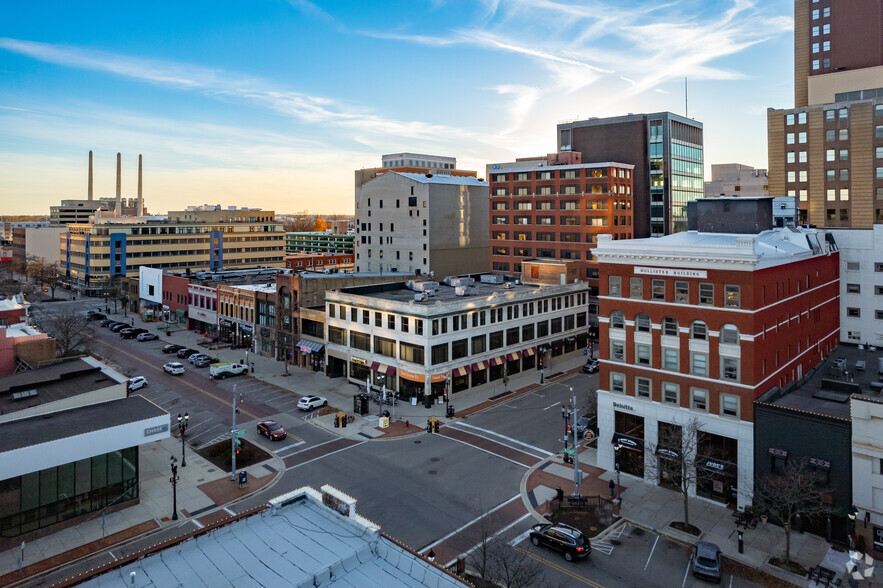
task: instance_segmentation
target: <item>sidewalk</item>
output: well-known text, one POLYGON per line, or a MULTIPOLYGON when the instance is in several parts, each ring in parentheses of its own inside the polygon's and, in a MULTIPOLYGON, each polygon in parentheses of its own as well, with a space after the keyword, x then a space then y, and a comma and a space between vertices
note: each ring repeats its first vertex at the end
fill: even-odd
MULTIPOLYGON (((766 563, 768 558, 783 556, 785 547, 785 537, 783 529, 771 523, 759 523, 755 529, 743 530, 744 553, 738 553, 738 538, 732 510, 716 503, 698 498, 689 498, 690 523, 701 529, 704 533, 697 538, 669 527, 669 523, 683 520, 683 501, 681 493, 644 482, 632 476, 621 475, 621 516, 631 524, 649 529, 682 543, 693 544, 699 539, 717 544, 726 557, 761 570, 786 581, 806 586, 806 580, 766 563)), ((529 471, 522 486, 522 496, 525 504, 534 503, 533 515, 538 518, 548 507, 545 502, 555 497, 555 486, 560 486, 566 495, 573 493, 573 466, 563 464, 561 457, 556 456, 529 471)), ((809 568, 826 562, 829 567, 832 558, 828 544, 823 538, 807 533, 791 532, 791 559, 809 568)), ((597 450, 588 446, 580 451, 579 458, 584 477, 580 491, 582 495, 600 495, 607 497, 609 480, 616 481, 616 474, 596 468, 597 450)))

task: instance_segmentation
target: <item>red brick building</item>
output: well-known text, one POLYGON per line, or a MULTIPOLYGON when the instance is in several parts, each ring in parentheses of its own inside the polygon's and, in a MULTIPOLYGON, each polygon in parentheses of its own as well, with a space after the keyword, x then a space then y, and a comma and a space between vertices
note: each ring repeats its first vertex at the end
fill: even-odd
MULTIPOLYGON (((554 153, 544 157, 519 159, 514 162, 488 165, 487 172, 490 185, 491 270, 497 272, 522 273, 522 260, 533 258, 547 258, 580 261, 580 278, 589 280, 591 295, 597 294, 597 264, 592 252, 599 234, 610 234, 615 240, 632 238, 632 165, 616 163, 582 163, 580 152, 554 153)), ((593 304, 589 309, 594 315, 595 309, 593 304)))
POLYGON ((170 320, 173 322, 180 322, 186 319, 189 306, 188 294, 188 290, 190 282, 189 278, 182 276, 177 276, 165 274, 162 279, 162 296, 163 306, 166 307, 170 314, 170 320))
POLYGON ((765 392, 797 382, 818 365, 839 342, 839 254, 832 238, 820 229, 771 228, 772 199, 706 199, 701 222, 690 224, 693 230, 650 240, 613 241, 609 236, 600 237, 597 252, 600 264, 600 375, 598 396, 599 466, 613 470, 615 451, 608 439, 630 449, 621 453, 621 471, 645 478, 644 447, 655 447, 661 428, 684 425, 692 416, 699 416, 708 439, 698 452, 702 466, 715 471, 694 489, 699 496, 726 503, 748 504, 753 484, 753 400, 765 392), (762 211, 752 217, 753 206, 762 211), (758 226, 767 230, 746 230, 758 226))
POLYGON ((285 257, 285 268, 304 271, 323 271, 327 269, 352 269, 354 266, 354 253, 333 253, 316 252, 310 253, 289 254, 285 257))

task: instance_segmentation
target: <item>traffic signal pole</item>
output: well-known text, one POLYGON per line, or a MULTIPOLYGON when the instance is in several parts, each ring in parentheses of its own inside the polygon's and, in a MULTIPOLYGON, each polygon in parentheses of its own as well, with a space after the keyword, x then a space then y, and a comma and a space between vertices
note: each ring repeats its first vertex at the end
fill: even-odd
POLYGON ((236 448, 238 439, 237 435, 238 429, 236 424, 237 406, 237 395, 236 391, 237 385, 234 383, 232 407, 233 409, 231 435, 231 448, 232 470, 231 481, 237 481, 236 462, 236 448))

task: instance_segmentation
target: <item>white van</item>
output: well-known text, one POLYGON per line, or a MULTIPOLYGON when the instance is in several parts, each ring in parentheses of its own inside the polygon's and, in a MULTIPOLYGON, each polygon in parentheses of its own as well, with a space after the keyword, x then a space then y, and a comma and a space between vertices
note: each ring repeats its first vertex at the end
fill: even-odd
POLYGON ((213 378, 225 379, 227 377, 245 374, 249 371, 246 365, 234 362, 229 362, 227 363, 216 363, 210 365, 210 376, 213 378))

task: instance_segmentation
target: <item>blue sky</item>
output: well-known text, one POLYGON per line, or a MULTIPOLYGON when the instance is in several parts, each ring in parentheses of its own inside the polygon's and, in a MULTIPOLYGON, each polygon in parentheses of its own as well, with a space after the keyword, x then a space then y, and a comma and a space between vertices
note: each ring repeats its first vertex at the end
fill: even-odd
POLYGON ((86 198, 88 150, 95 152, 95 196, 114 196, 115 153, 123 153, 123 196, 135 196, 137 155, 144 154, 144 198, 152 214, 203 203, 259 207, 284 212, 353 212, 353 169, 379 165, 381 154, 405 151, 455 156, 460 168, 484 171, 485 164, 555 151, 555 126, 559 121, 668 110, 684 114, 684 77, 689 78, 689 115, 705 124, 706 177, 712 163, 738 162, 766 168, 766 108, 793 105, 793 3, 789 0, 648 2, 632 0, 423 0, 372 2, 278 0, 130 3, 8 0, 0 20, 0 197, 3 214, 44 214, 62 198, 86 198))

